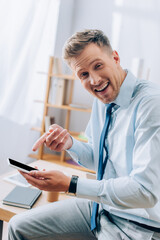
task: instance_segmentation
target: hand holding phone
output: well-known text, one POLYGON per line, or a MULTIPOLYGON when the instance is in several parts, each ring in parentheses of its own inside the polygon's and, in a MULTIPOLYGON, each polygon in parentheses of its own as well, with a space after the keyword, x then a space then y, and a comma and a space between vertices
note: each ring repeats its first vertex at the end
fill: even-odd
POLYGON ((38 169, 32 167, 22 163, 18 161, 14 160, 10 158, 6 159, 8 160, 9 167, 10 166, 19 170, 23 172, 28 173, 31 171, 36 170, 38 171, 38 169))

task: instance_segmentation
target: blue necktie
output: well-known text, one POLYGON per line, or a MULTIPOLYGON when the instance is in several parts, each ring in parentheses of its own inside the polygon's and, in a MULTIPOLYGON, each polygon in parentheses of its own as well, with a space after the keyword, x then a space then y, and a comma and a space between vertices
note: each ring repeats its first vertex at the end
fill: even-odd
MULTIPOLYGON (((116 104, 112 103, 108 106, 106 113, 106 117, 105 122, 101 135, 99 149, 99 162, 98 169, 97 180, 102 180, 105 168, 107 163, 108 157, 108 150, 106 146, 105 145, 105 139, 107 138, 109 127, 111 120, 112 107, 116 104), (105 148, 106 154, 104 161, 103 160, 103 154, 105 148)), ((95 202, 94 201, 92 209, 91 224, 91 230, 94 230, 96 227, 96 221, 98 213, 98 210, 99 204, 95 202)))

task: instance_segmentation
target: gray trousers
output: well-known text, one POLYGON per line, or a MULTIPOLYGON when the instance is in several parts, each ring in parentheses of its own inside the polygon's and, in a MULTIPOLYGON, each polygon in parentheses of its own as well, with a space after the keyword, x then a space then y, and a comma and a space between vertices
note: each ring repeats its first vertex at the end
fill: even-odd
POLYGON ((86 240, 90 239, 107 240, 130 240, 128 239, 137 240, 152 240, 150 239, 160 240, 160 234, 158 234, 140 227, 126 220, 112 215, 112 222, 102 211, 99 215, 99 220, 98 229, 93 233, 90 229, 90 223, 92 206, 92 202, 88 200, 80 199, 75 198, 48 204, 44 206, 34 209, 26 211, 23 213, 15 216, 10 220, 9 225, 8 240, 50 240, 64 240, 86 240))

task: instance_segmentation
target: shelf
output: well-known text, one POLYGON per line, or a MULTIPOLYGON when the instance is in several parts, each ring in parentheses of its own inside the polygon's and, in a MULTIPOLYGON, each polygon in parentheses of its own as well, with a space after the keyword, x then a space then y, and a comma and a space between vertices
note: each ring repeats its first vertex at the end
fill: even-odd
MULTIPOLYGON (((43 154, 43 160, 49 160, 60 161, 60 156, 51 154, 43 154)), ((39 155, 37 154, 29 154, 29 156, 30 158, 39 159, 39 155)))
POLYGON ((74 75, 60 74, 52 74, 49 76, 53 77, 62 78, 68 80, 76 80, 76 77, 74 75))
POLYGON ((79 136, 73 135, 72 135, 75 139, 82 142, 86 142, 87 144, 88 140, 77 137, 79 136))
POLYGON ((41 128, 37 127, 32 127, 31 130, 38 131, 39 132, 43 132, 41 128))
MULTIPOLYGON (((87 172, 92 173, 96 174, 95 173, 95 171, 88 169, 87 168, 76 165, 74 165, 70 163, 68 163, 64 161, 65 162, 60 162, 60 157, 55 155, 49 154, 43 154, 43 160, 50 161, 48 162, 53 162, 57 164, 62 165, 66 167, 68 167, 76 169, 87 172)), ((34 154, 30 154, 29 157, 36 159, 38 159, 38 155, 34 154)))
POLYGON ((37 154, 29 154, 28 157, 35 159, 37 159, 38 161, 39 157, 37 154))
MULTIPOLYGON (((62 78, 68 80, 77 80, 77 79, 74 75, 62 74, 49 74, 50 77, 62 78)), ((41 71, 37 72, 37 73, 45 75, 49 75, 48 74, 47 72, 39 72, 41 71)))
POLYGON ((74 138, 80 141, 88 143, 87 142, 89 141, 87 139, 79 137, 80 133, 78 132, 69 131, 69 132, 73 138, 74 138))
MULTIPOLYGON (((88 112, 90 113, 91 112, 91 108, 86 108, 88 109, 82 108, 80 108, 72 107, 68 105, 58 105, 47 103, 46 106, 48 107, 52 107, 60 109, 69 110, 77 111, 88 112)), ((42 103, 44 104, 44 101, 40 100, 35 100, 35 102, 42 103)))
POLYGON ((50 107, 58 108, 68 110, 81 111, 85 112, 89 112, 90 114, 91 110, 91 109, 78 108, 72 107, 68 105, 59 105, 49 104, 48 102, 47 106, 50 107))

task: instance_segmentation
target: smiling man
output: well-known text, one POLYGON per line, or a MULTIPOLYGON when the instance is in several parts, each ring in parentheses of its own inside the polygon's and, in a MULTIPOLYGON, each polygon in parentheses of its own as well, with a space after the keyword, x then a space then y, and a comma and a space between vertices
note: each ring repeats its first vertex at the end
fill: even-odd
POLYGON ((111 51, 110 47, 104 46, 100 47, 92 43, 85 47, 85 51, 78 56, 72 59, 70 63, 72 69, 73 69, 80 80, 84 88, 88 91, 95 97, 96 97, 104 103, 109 103, 113 101, 117 96, 119 92, 121 84, 124 80, 126 73, 120 66, 120 60, 117 51, 111 51))
POLYGON ((58 171, 32 171, 30 174, 22 173, 29 183, 38 188, 49 191, 63 191, 75 195, 74 199, 54 203, 27 212, 16 216, 11 219, 9 226, 9 240, 34 239, 78 239, 100 239, 117 240, 126 239, 139 240, 160 239, 160 190, 159 186, 160 178, 160 163, 159 159, 160 153, 160 88, 152 83, 144 80, 136 79, 129 70, 125 70, 121 67, 118 53, 113 50, 108 39, 101 30, 87 30, 74 34, 66 43, 64 50, 64 58, 68 64, 80 80, 84 88, 95 97, 93 105, 91 117, 86 130, 86 134, 88 138, 88 143, 82 143, 71 137, 67 130, 55 124, 51 126, 49 132, 45 133, 32 147, 35 152, 43 142, 50 150, 59 151, 66 150, 72 157, 76 161, 84 166, 97 171, 97 180, 86 179, 82 179, 75 176, 69 177, 58 171))

